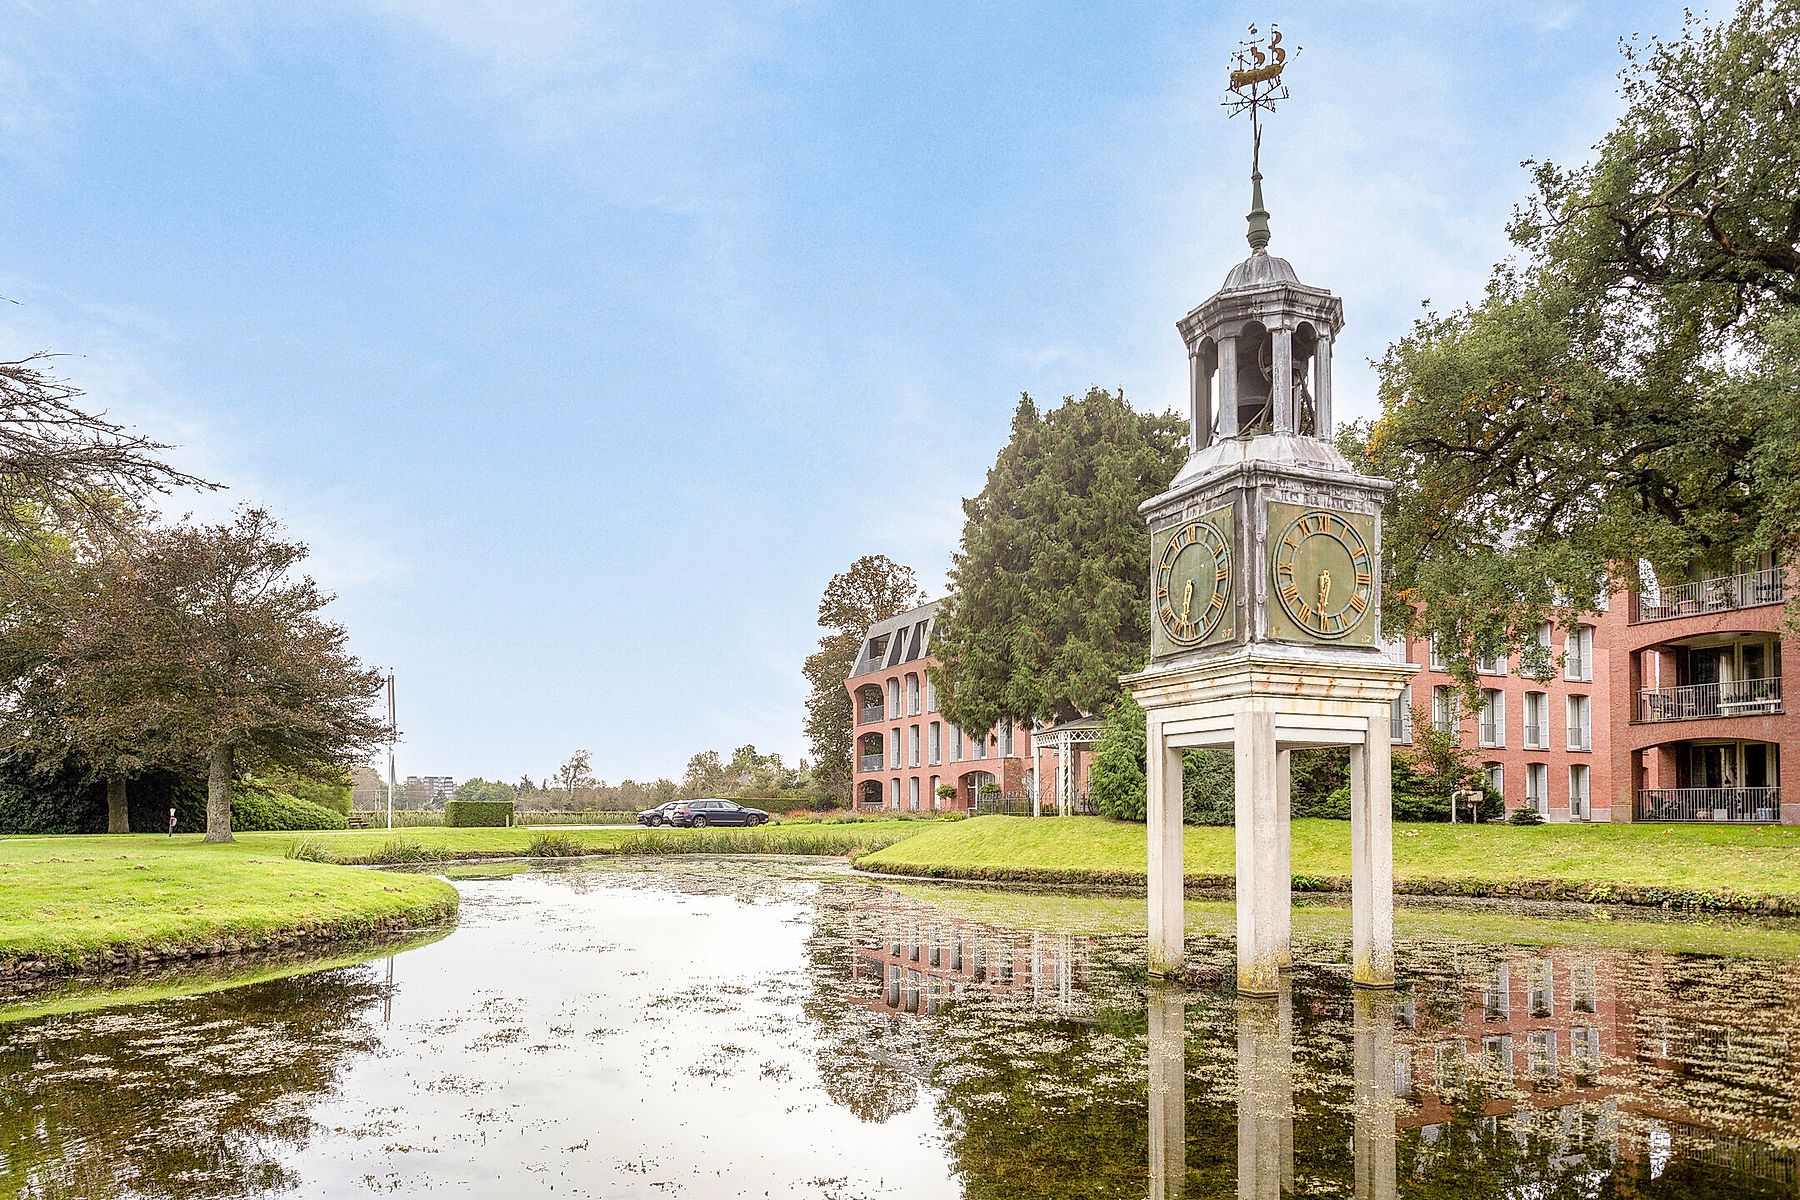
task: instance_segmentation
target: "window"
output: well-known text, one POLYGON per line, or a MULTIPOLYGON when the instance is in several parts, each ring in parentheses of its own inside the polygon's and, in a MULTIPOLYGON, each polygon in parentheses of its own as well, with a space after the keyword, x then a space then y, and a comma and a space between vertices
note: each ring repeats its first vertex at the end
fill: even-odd
POLYGON ((927 674, 925 685, 925 707, 927 712, 938 712, 938 707, 935 690, 935 684, 927 674))
POLYGON ((1590 1075, 1598 1072, 1601 1062, 1600 1036, 1598 1028, 1593 1026, 1576 1026, 1571 1029, 1571 1055, 1577 1072, 1590 1075))
POLYGON ((1409 684, 1390 704, 1390 739, 1396 743, 1408 743, 1412 742, 1411 688, 1409 684))
POLYGON ((942 800, 938 793, 941 783, 941 776, 934 775, 929 778, 929 796, 930 806, 934 811, 942 807, 942 800))
POLYGON ((908 799, 908 810, 912 812, 918 812, 920 808, 921 793, 920 780, 916 776, 909 778, 908 799))
POLYGON ((1529 749, 1549 749, 1548 712, 1548 693, 1531 691, 1524 694, 1524 746, 1529 749))
POLYGON ((1431 669, 1436 670, 1446 670, 1448 665, 1447 659, 1435 634, 1430 640, 1428 661, 1431 669))
POLYGON ((897 812, 901 805, 901 790, 902 784, 900 778, 895 778, 891 780, 890 793, 890 807, 897 812))
POLYGON ((1527 1035, 1527 1058, 1532 1076, 1540 1080, 1554 1079, 1557 1074, 1557 1040, 1555 1030, 1532 1030, 1527 1035))
POLYGON ((999 728, 999 757, 1012 757, 1014 753, 1014 741, 1015 733, 1013 724, 1009 721, 1002 721, 999 728))
POLYGON ((1591 734, 1590 721, 1591 699, 1585 695, 1569 695, 1566 700, 1567 718, 1567 748, 1571 750, 1586 751, 1591 750, 1591 734))
POLYGON ((1505 655, 1494 657, 1477 658, 1477 673, 1491 675, 1502 676, 1507 675, 1508 661, 1505 655))
POLYGON ((1589 816, 1589 802, 1590 768, 1583 763, 1569 767, 1569 809, 1571 820, 1586 820, 1589 816))
POLYGON ((1529 763, 1526 768, 1526 804, 1544 816, 1548 816, 1547 787, 1547 765, 1542 763, 1529 763))
POLYGON ((920 764, 921 746, 920 726, 916 724, 909 726, 907 739, 908 747, 908 766, 917 768, 920 764))
POLYGON ((1433 724, 1440 730, 1447 732, 1454 732, 1459 722, 1459 716, 1457 698, 1452 688, 1445 685, 1433 686, 1432 707, 1433 724))
POLYGON ((969 748, 968 758, 979 760, 986 758, 988 749, 986 736, 982 734, 967 734, 967 744, 969 748))
POLYGON ((950 730, 950 762, 962 761, 963 756, 963 735, 960 727, 952 726, 950 730))
POLYGON ((1570 681, 1591 682, 1593 678, 1593 627, 1583 625, 1576 631, 1565 635, 1564 679, 1570 681))
POLYGON ((920 681, 918 675, 909 673, 906 678, 907 715, 918 715, 921 711, 921 702, 920 681))
POLYGON ((1484 689, 1480 692, 1482 705, 1480 714, 1478 734, 1480 746, 1492 748, 1505 747, 1505 694, 1497 689, 1484 689))
POLYGON ((1510 965, 1501 963, 1489 973, 1484 989, 1483 997, 1484 1015, 1487 1020, 1504 1020, 1509 1016, 1511 988, 1510 965))
POLYGON ((1489 1035, 1482 1038, 1484 1066, 1492 1073, 1510 1077, 1514 1071, 1513 1043, 1510 1035, 1489 1035))
POLYGON ((900 685, 898 679, 889 679, 886 684, 887 692, 887 711, 896 718, 901 714, 900 704, 900 685))
POLYGON ((1553 971, 1553 961, 1547 957, 1532 963, 1530 972, 1528 1010, 1531 1016, 1538 1018, 1551 1016, 1554 1012, 1555 1002, 1553 971))
POLYGON ((1575 965, 1571 971, 1571 993, 1573 1010, 1577 1012, 1591 1014, 1597 1012, 1597 973, 1593 963, 1588 962, 1575 965))
POLYGON ((938 765, 942 762, 941 753, 941 721, 932 721, 928 728, 928 760, 930 765, 938 765))
POLYGON ((902 761, 901 752, 901 730, 897 726, 889 731, 889 745, 887 761, 897 769, 902 761))
POLYGON ((1483 769, 1484 783, 1504 800, 1505 794, 1505 787, 1504 766, 1498 762, 1489 762, 1484 764, 1483 769))

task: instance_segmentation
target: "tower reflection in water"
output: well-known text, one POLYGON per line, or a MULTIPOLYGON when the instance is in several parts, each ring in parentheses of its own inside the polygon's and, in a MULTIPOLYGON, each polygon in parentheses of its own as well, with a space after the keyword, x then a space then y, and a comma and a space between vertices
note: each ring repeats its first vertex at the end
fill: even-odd
MULTIPOLYGON (((1276 998, 1237 997, 1237 1200, 1280 1200, 1295 1193, 1294 1148, 1294 1050, 1292 989, 1285 979, 1276 998)), ((1396 1000, 1393 992, 1356 989, 1353 998, 1354 1123, 1352 1141, 1357 1200, 1392 1200, 1397 1194, 1395 1035, 1396 1000)), ((1157 984, 1149 993, 1149 1168, 1151 1200, 1183 1200, 1187 1178, 1185 997, 1181 986, 1157 984)))

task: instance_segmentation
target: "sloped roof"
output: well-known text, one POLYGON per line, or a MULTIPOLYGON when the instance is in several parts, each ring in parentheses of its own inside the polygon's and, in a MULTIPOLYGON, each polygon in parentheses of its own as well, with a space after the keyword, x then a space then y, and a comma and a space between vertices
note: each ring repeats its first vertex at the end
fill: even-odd
POLYGON ((866 631, 857 661, 850 674, 851 678, 926 658, 930 652, 930 640, 936 612, 942 600, 934 600, 873 624, 866 631))

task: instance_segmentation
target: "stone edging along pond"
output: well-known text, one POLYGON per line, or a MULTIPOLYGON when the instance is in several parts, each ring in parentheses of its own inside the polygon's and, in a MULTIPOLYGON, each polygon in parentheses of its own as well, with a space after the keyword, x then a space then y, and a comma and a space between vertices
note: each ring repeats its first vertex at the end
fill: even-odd
MULTIPOLYGON (((1800 916, 1800 896, 1763 896, 1727 890, 1687 889, 1599 882, 1546 879, 1513 881, 1396 879, 1395 893, 1406 895, 1469 898, 1493 898, 1609 904, 1711 912, 1738 912, 1777 916, 1800 916)), ((1147 880, 1144 872, 1080 868, 982 867, 884 862, 877 869, 854 858, 853 866, 869 873, 902 878, 1021 884, 1143 893, 1147 880)), ((1352 881, 1346 876, 1314 876, 1295 874, 1291 885, 1296 893, 1349 893, 1352 881)), ((1232 875, 1188 874, 1184 880, 1186 887, 1230 894, 1236 882, 1232 875)))

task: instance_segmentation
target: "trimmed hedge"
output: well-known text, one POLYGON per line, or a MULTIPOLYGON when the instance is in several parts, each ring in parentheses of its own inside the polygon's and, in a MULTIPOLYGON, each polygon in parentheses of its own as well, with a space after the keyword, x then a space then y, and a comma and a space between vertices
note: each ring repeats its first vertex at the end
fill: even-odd
POLYGON ((509 801, 464 801, 450 800, 444 806, 443 825, 447 827, 502 827, 511 824, 514 813, 514 804, 509 801))

